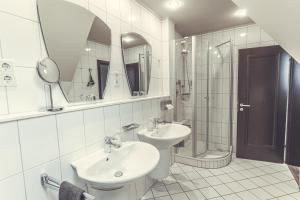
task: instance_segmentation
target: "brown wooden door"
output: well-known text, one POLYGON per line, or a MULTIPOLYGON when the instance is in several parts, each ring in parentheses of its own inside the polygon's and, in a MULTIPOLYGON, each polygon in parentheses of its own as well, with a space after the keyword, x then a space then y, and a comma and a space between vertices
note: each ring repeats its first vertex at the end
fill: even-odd
POLYGON ((288 55, 284 52, 280 46, 273 46, 269 47, 263 47, 259 48, 243 49, 239 51, 239 70, 238 93, 238 120, 237 129, 238 133, 237 138, 237 157, 274 162, 283 162, 284 150, 284 142, 286 111, 286 105, 288 82, 288 74, 289 64, 288 55))
POLYGON ((291 75, 290 87, 289 106, 288 130, 287 135, 287 152, 286 163, 290 165, 296 166, 300 166, 300 64, 298 63, 294 60, 292 60, 291 75))

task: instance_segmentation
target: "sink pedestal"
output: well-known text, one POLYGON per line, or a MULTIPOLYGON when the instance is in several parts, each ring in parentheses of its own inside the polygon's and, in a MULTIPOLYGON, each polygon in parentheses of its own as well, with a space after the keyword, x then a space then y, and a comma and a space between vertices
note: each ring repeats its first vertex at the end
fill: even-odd
POLYGON ((153 178, 157 180, 161 180, 169 176, 170 158, 170 150, 169 148, 167 149, 159 149, 160 155, 160 159, 158 164, 156 168, 150 173, 150 177, 153 178))
POLYGON ((129 186, 127 185, 123 187, 118 189, 110 190, 102 190, 96 189, 90 186, 88 186, 88 192, 92 195, 96 197, 96 199, 94 200, 129 200, 129 186))

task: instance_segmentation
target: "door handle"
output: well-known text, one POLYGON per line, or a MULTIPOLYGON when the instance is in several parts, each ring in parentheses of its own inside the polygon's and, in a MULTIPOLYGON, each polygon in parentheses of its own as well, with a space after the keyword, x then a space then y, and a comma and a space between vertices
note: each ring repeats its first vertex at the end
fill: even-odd
POLYGON ((247 105, 242 103, 241 102, 240 107, 250 107, 250 105, 247 105))

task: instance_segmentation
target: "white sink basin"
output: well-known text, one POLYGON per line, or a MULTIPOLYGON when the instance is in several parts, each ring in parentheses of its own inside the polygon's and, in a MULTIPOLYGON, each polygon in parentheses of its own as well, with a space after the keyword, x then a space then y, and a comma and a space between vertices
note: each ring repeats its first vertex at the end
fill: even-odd
POLYGON ((158 148, 160 155, 160 160, 158 165, 153 172, 150 173, 150 176, 155 179, 161 180, 169 175, 170 153, 169 148, 174 145, 177 144, 182 141, 186 138, 191 134, 191 129, 183 125, 172 123, 173 124, 169 124, 161 125, 156 129, 152 131, 148 131, 147 129, 143 130, 138 133, 138 136, 141 141, 149 143, 153 145, 158 148))
POLYGON ((170 124, 160 125, 157 130, 149 131, 146 129, 138 133, 138 137, 143 141, 151 144, 155 146, 160 149, 165 148, 167 148, 176 144, 177 144, 189 136, 191 132, 191 129, 185 126, 180 124, 175 124, 174 123, 170 124))
POLYGON ((89 186, 94 189, 103 190, 108 190, 117 189, 123 187, 127 183, 144 176, 151 172, 157 165, 159 161, 160 155, 157 149, 153 146, 149 144, 141 142, 123 142, 121 148, 117 149, 112 148, 112 152, 108 154, 101 150, 83 158, 72 163, 72 166, 76 171, 79 177, 87 182, 89 186))

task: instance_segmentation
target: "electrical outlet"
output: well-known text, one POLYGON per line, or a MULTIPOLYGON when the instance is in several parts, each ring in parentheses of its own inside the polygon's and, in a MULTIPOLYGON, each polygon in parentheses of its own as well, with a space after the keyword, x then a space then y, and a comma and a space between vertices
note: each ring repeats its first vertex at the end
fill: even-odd
POLYGON ((3 86, 12 87, 16 87, 17 85, 14 73, 3 73, 1 77, 2 79, 3 86))
POLYGON ((11 87, 15 87, 17 86, 15 74, 14 69, 14 62, 12 60, 4 59, 0 59, 0 85, 3 86, 11 87))
POLYGON ((0 70, 4 73, 13 73, 14 71, 14 62, 11 60, 5 59, 1 59, 0 62, 0 70))

